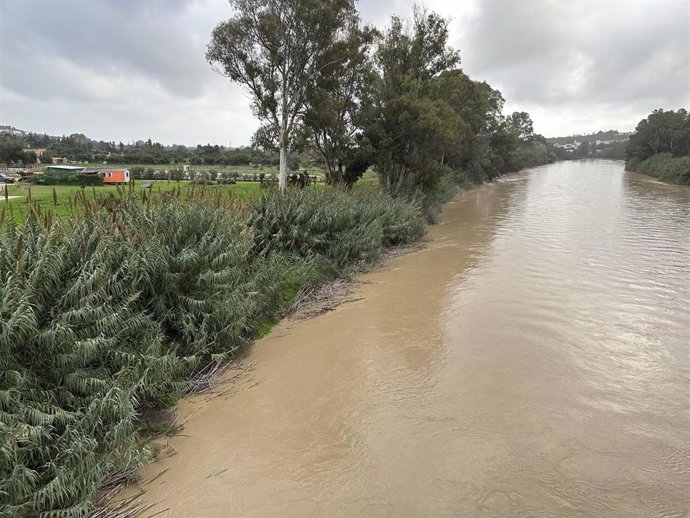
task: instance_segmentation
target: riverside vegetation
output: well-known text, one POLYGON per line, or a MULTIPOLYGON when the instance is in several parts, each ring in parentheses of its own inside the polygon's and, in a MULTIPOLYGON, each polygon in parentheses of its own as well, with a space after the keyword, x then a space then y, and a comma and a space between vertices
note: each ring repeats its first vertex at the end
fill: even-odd
POLYGON ((180 191, 140 196, 120 190, 91 199, 81 190, 68 218, 61 219, 30 202, 24 223, 5 218, 0 245, 0 515, 73 517, 89 515, 96 491, 145 460, 137 432, 140 417, 152 408, 173 404, 197 374, 226 359, 279 318, 301 290, 319 285, 374 262, 384 248, 409 243, 419 238, 458 186, 491 180, 506 172, 551 161, 554 157, 542 137, 534 133, 529 115, 521 111, 504 117, 502 95, 485 82, 474 81, 459 69, 460 53, 448 46, 448 22, 437 15, 416 9, 411 25, 394 16, 384 32, 362 26, 350 0, 233 0, 236 16, 215 29, 206 59, 249 88, 254 108, 263 123, 252 143, 278 152, 282 179, 294 153, 312 153, 325 165, 328 188, 285 191, 242 202, 219 191, 181 197, 180 191), (370 168, 379 176, 380 192, 349 188, 370 168))
POLYGON ((212 362, 222 362, 282 315, 299 290, 324 283, 374 261, 385 247, 413 242, 426 231, 419 205, 376 193, 315 189, 266 196, 249 205, 219 196, 169 200, 122 195, 121 199, 82 200, 85 216, 68 223, 33 213, 22 226, 8 221, 0 238, 0 314, 3 323, 0 338, 0 498, 2 516, 85 516, 90 511, 92 499, 107 477, 145 461, 137 437, 138 417, 149 409, 172 403, 184 390, 188 380, 212 362))
POLYGON ((653 112, 639 123, 631 137, 627 149, 627 155, 626 168, 631 171, 636 171, 655 177, 664 182, 679 184, 690 185, 690 114, 682 108, 676 111, 672 110, 666 111, 660 109, 653 112))

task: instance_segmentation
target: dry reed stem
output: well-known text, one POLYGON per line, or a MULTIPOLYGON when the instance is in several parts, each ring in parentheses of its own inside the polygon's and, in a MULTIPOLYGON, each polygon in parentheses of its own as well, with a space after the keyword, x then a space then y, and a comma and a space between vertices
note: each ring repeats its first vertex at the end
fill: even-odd
POLYGON ((347 298, 362 285, 362 282, 342 279, 338 279, 315 289, 307 289, 301 290, 295 300, 285 312, 285 316, 290 315, 293 319, 302 320, 313 318, 333 310, 339 305, 348 302, 353 302, 361 298, 347 298))
POLYGON ((143 504, 136 501, 145 493, 143 491, 137 495, 117 500, 119 494, 127 488, 127 484, 121 483, 116 486, 106 493, 104 493, 95 501, 95 510, 91 513, 90 518, 134 518, 141 515, 144 512, 154 507, 156 503, 143 504))

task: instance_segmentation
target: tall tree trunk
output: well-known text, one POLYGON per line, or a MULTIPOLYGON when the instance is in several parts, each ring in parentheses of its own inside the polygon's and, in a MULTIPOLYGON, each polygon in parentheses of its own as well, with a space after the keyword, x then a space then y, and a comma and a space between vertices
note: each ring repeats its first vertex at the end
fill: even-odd
POLYGON ((345 184, 344 177, 343 165, 339 160, 337 164, 337 169, 335 172, 336 176, 335 178, 334 185, 338 187, 342 187, 345 184))
POLYGON ((279 139, 279 188, 282 194, 286 191, 287 183, 288 157, 287 140, 286 135, 286 131, 283 129, 281 132, 279 139))

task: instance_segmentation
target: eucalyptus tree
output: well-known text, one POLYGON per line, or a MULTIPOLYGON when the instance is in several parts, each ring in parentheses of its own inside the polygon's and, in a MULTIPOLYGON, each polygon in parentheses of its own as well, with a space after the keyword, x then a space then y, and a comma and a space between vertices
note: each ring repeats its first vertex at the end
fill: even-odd
POLYGON ((413 194, 421 190, 424 195, 434 193, 442 177, 450 172, 444 161, 445 154, 457 143, 458 136, 463 132, 462 121, 445 100, 431 97, 428 90, 431 80, 460 62, 459 53, 448 45, 448 21, 436 14, 415 9, 413 23, 407 26, 400 17, 392 16, 390 26, 385 32, 374 55, 376 78, 372 104, 367 119, 365 134, 376 152, 375 166, 385 190, 393 194, 413 194))
POLYGON ((535 137, 533 126, 533 122, 529 114, 523 111, 524 112, 514 112, 506 118, 506 121, 516 135, 519 141, 528 141, 535 137))
POLYGON ((349 20, 346 30, 346 36, 326 54, 322 57, 324 64, 331 63, 331 65, 322 67, 322 73, 308 90, 308 100, 304 118, 302 140, 318 157, 326 166, 327 182, 333 185, 349 184, 356 177, 361 176, 362 169, 366 169, 370 160, 366 147, 361 141, 361 129, 363 121, 363 107, 367 104, 372 81, 372 72, 369 56, 369 52, 377 33, 372 27, 361 25, 358 17, 354 16, 349 20))
POLYGON ((252 108, 265 127, 262 133, 273 138, 280 154, 279 183, 282 192, 286 189, 289 150, 307 105, 308 91, 325 69, 343 59, 332 51, 347 38, 347 27, 356 14, 354 0, 229 0, 236 14, 215 28, 205 56, 210 64, 233 81, 243 85, 252 97, 252 108))

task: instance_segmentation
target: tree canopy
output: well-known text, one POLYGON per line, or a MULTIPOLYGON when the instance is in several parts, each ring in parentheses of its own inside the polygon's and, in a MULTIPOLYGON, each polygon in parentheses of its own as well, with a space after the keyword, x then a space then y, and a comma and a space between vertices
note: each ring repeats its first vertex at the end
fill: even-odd
POLYGON ((646 159, 658 153, 669 153, 675 156, 690 156, 690 115, 686 109, 682 108, 676 111, 672 110, 665 111, 661 109, 654 110, 648 117, 639 122, 634 133, 630 137, 627 152, 628 158, 646 159))
POLYGON ((282 179, 291 150, 306 151, 324 164, 329 184, 349 186, 371 166, 379 175, 383 188, 391 194, 418 197, 433 205, 452 194, 452 182, 484 181, 511 170, 553 159, 544 138, 534 134, 532 120, 527 112, 517 112, 506 118, 502 115, 503 99, 500 92, 484 82, 475 82, 459 69, 460 53, 449 44, 448 21, 437 14, 415 6, 411 22, 393 15, 384 31, 362 25, 352 2, 344 0, 323 2, 312 0, 230 0, 237 14, 214 30, 206 59, 233 81, 244 85, 252 96, 252 106, 262 124, 253 139, 253 145, 279 150, 282 179))
POLYGON ((627 157, 626 166, 628 170, 643 172, 670 183, 676 183, 690 185, 690 114, 686 109, 682 109, 665 111, 661 109, 654 110, 648 117, 640 121, 635 131, 630 137, 626 152, 627 157))
POLYGON ((264 124, 263 136, 275 142, 280 154, 280 168, 279 181, 281 190, 285 190, 287 183, 287 159, 297 128, 306 107, 308 91, 325 69, 336 64, 343 59, 334 49, 347 40, 347 29, 357 16, 353 0, 230 0, 236 15, 214 28, 206 54, 207 60, 231 80, 244 86, 252 97, 252 107, 256 115, 264 124))

